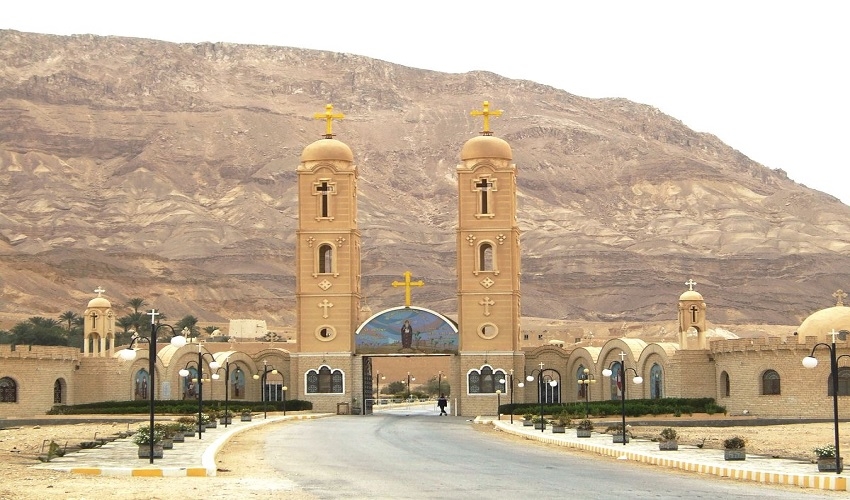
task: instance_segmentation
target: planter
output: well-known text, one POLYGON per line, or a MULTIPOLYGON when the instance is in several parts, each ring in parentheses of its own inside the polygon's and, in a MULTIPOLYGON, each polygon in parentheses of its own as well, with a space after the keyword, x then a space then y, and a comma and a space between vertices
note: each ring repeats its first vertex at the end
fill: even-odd
POLYGON ((232 424, 232 417, 221 417, 219 421, 219 423, 223 425, 227 425, 232 424))
MULTIPOLYGON (((151 458, 150 449, 150 444, 143 444, 138 446, 138 458, 151 458)), ((153 450, 153 458, 163 458, 163 445, 160 443, 155 443, 153 450)))
POLYGON ((578 429, 576 430, 577 434, 577 438, 590 438, 591 436, 592 431, 588 429, 578 429))
POLYGON ((217 428, 217 421, 213 419, 214 420, 212 420, 206 424, 205 423, 206 428, 213 429, 213 428, 217 428))
POLYGON ((843 457, 839 459, 838 463, 839 469, 836 468, 836 462, 835 457, 827 457, 825 458, 818 458, 817 463, 819 473, 820 472, 837 472, 839 473, 843 471, 843 457))
POLYGON ((181 431, 174 434, 171 438, 173 442, 185 442, 185 437, 184 432, 181 431))
POLYGON ((746 448, 741 448, 739 449, 724 449, 724 459, 728 461, 735 461, 746 460, 746 448))
POLYGON ((173 442, 174 444, 173 438, 163 438, 161 442, 161 445, 163 449, 173 449, 173 442))
MULTIPOLYGON (((624 443, 624 435, 622 434, 613 434, 613 443, 624 443)), ((629 443, 629 437, 627 434, 625 437, 625 443, 629 443)))
POLYGON ((537 430, 544 430, 545 428, 545 423, 539 422, 541 423, 534 423, 534 429, 537 430))
POLYGON ((678 445, 677 441, 669 440, 667 441, 663 441, 659 442, 659 450, 664 451, 678 451, 678 445))
POLYGON ((252 419, 252 415, 250 414, 244 414, 240 416, 240 421, 245 422, 250 422, 252 419))
POLYGON ((565 433, 566 426, 561 426, 553 425, 552 428, 552 433, 565 433))
POLYGON ((528 420, 524 420, 523 422, 523 426, 526 427, 530 427, 533 425, 534 425, 532 421, 528 420))

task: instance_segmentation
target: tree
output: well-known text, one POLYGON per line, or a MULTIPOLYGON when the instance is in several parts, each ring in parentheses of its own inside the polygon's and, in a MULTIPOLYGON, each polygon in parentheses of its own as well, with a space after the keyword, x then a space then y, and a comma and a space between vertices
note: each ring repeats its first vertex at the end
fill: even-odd
POLYGON ((188 337, 191 338, 199 336, 199 329, 197 328, 198 318, 191 315, 186 315, 176 323, 175 327, 178 333, 183 331, 184 329, 188 329, 188 337))
POLYGON ((31 317, 27 321, 16 324, 11 330, 11 343, 17 344, 28 345, 65 346, 69 344, 67 333, 57 320, 40 317, 31 317))
POLYGON ((386 388, 381 392, 388 394, 399 394, 406 395, 407 389, 406 391, 406 386, 405 382, 399 381, 395 381, 386 385, 386 388))
POLYGON ((70 332, 74 321, 80 316, 73 311, 68 310, 70 311, 66 311, 59 316, 59 320, 64 321, 62 322, 67 322, 67 328, 68 332, 70 332))
POLYGON ((146 303, 144 299, 140 298, 132 298, 127 301, 127 306, 132 308, 134 313, 138 314, 140 310, 146 303))
POLYGON ((212 325, 202 328, 204 329, 202 330, 211 336, 212 336, 215 331, 219 329, 216 326, 212 325))

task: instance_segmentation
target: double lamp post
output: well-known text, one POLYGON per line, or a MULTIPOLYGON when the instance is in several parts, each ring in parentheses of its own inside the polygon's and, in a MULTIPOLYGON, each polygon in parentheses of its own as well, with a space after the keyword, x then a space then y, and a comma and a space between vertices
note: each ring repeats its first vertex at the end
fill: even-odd
MULTIPOLYGON (((626 371, 631 370, 634 374, 633 382, 636 384, 641 384, 643 380, 634 368, 626 368, 624 362, 626 356, 625 352, 620 352, 621 361, 613 361, 610 366, 619 366, 616 375, 618 378, 617 383, 620 388, 622 424, 623 441, 623 445, 627 445, 626 418, 625 404, 627 383, 626 380, 626 371)), ((613 371, 610 367, 602 371, 603 376, 608 377, 612 377, 613 371)))

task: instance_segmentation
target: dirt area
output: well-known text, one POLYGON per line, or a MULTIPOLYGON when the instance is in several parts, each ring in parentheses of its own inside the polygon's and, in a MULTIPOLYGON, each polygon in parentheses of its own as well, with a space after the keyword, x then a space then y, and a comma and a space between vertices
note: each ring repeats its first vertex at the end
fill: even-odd
MULTIPOLYGON (((264 463, 261 452, 266 426, 235 435, 218 455, 218 476, 209 478, 141 478, 85 476, 30 468, 35 464, 44 440, 62 436, 70 438, 105 436, 116 434, 128 428, 128 423, 101 422, 103 423, 20 427, 0 430, 0 467, 3 471, 3 480, 0 486, 0 500, 41 500, 59 498, 66 500, 113 500, 120 492, 120 499, 145 500, 188 497, 259 499, 264 498, 310 498, 304 492, 297 490, 289 480, 276 474, 264 463)), ((833 443, 833 427, 831 423, 795 424, 764 426, 743 425, 732 427, 701 426, 691 427, 685 424, 696 419, 717 417, 696 416, 677 419, 665 416, 664 421, 682 422, 673 426, 680 435, 679 444, 703 444, 707 448, 721 448, 723 439, 737 434, 748 440, 747 451, 751 453, 795 458, 814 459, 812 450, 815 446, 833 443)), ((656 437, 664 425, 653 425, 652 419, 642 419, 647 425, 634 425, 631 430, 637 437, 656 437)), ((294 422, 275 425, 299 425, 294 422)))

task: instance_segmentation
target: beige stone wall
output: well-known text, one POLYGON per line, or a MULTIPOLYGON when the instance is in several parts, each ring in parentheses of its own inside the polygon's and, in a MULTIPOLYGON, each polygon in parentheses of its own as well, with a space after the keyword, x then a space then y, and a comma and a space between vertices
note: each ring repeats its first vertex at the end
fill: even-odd
POLYGON ((80 353, 76 348, 44 346, 16 346, 13 351, 11 345, 0 345, 0 377, 10 377, 17 385, 17 402, 0 403, 0 414, 4 417, 25 417, 43 415, 54 406, 54 383, 58 380, 62 381, 64 386, 64 398, 67 402, 72 403, 76 381, 76 371, 80 358, 80 353))

